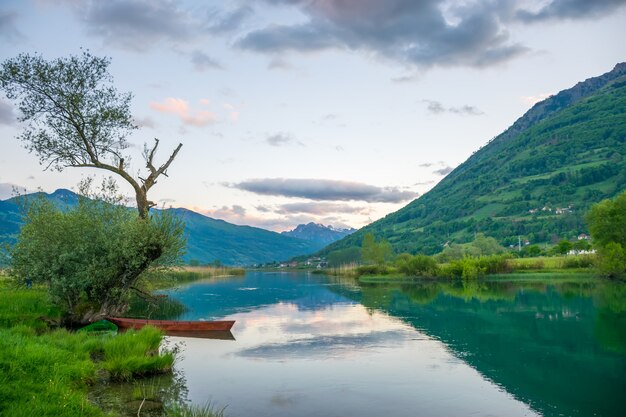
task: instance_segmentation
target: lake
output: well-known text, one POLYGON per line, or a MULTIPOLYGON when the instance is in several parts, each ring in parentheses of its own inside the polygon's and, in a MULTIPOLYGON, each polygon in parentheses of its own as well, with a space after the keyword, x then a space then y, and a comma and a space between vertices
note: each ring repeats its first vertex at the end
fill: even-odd
POLYGON ((209 401, 232 417, 261 416, 548 416, 623 416, 626 387, 626 285, 573 277, 551 281, 526 280, 466 282, 414 282, 403 284, 357 284, 352 280, 300 273, 248 272, 245 276, 198 282, 166 292, 189 308, 179 320, 214 319, 236 319, 232 332, 236 341, 171 337, 169 342, 181 344, 181 356, 176 365, 184 379, 190 402, 201 405, 209 401))

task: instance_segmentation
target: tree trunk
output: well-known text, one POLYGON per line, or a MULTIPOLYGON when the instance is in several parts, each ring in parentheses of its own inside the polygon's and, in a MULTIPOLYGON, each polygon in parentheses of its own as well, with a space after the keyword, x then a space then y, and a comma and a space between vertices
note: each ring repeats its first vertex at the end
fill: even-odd
POLYGON ((144 188, 140 187, 135 189, 136 197, 137 208, 140 219, 147 219, 149 215, 149 210, 156 205, 147 198, 147 192, 144 188))

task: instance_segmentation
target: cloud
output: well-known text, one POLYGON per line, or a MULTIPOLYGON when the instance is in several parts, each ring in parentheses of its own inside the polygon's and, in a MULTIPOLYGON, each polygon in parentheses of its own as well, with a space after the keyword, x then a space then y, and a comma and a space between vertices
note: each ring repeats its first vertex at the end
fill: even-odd
POLYGON ((275 211, 276 213, 281 214, 303 213, 317 215, 327 215, 331 213, 367 214, 365 207, 356 207, 344 204, 321 202, 300 202, 298 203, 289 203, 280 205, 275 211))
POLYGON ((243 49, 272 54, 287 52, 312 52, 331 49, 357 51, 399 62, 411 67, 454 66, 486 67, 509 60, 526 52, 527 48, 511 41, 501 15, 504 7, 494 7, 492 2, 466 2, 452 3, 442 0, 332 0, 318 1, 296 0, 265 0, 274 4, 296 7, 306 18, 304 22, 288 25, 275 24, 248 32, 237 41, 236 45, 243 49))
POLYGON ((13 109, 12 105, 8 102, 0 99, 0 125, 11 125, 15 124, 16 119, 13 113, 13 109))
POLYGON ((518 9, 514 16, 524 23, 531 23, 552 20, 573 19, 584 19, 601 17, 610 14, 622 6, 626 4, 626 0, 551 0, 537 10, 533 11, 525 9, 518 9))
MULTIPOLYGON (((219 207, 212 209, 204 209, 196 207, 191 209, 210 217, 223 220, 233 224, 246 225, 263 228, 269 230, 278 231, 290 230, 299 224, 305 224, 311 222, 318 222, 318 219, 309 215, 282 215, 278 217, 272 217, 260 216, 249 213, 244 207, 237 205, 219 207)), ((261 206, 261 210, 257 207, 258 211, 262 213, 270 213, 271 209, 261 206)))
POLYGON ((208 31, 215 34, 229 33, 238 30, 243 24, 247 20, 254 14, 253 8, 248 5, 244 5, 232 10, 226 11, 222 11, 215 9, 210 10, 207 15, 207 22, 206 26, 208 31))
POLYGON ((468 105, 464 105, 457 107, 447 107, 443 106, 441 102, 436 101, 432 100, 422 100, 422 102, 427 103, 427 107, 428 111, 434 114, 450 113, 460 115, 464 115, 475 116, 484 115, 484 112, 474 106, 468 105))
POLYGON ((296 139, 290 134, 284 133, 278 133, 271 135, 267 136, 265 140, 269 145, 276 147, 295 144, 301 146, 305 146, 303 143, 296 139))
POLYGON ((226 109, 229 115, 229 119, 233 122, 237 122, 239 118, 239 111, 233 105, 229 103, 225 103, 223 106, 224 109, 226 109))
POLYGON ((521 97, 521 100, 525 103, 532 106, 533 105, 550 97, 552 95, 548 93, 541 93, 534 96, 527 96, 521 97))
POLYGON ((427 168, 432 166, 436 164, 434 163, 430 163, 431 162, 427 163, 423 163, 418 165, 418 167, 423 167, 427 168))
POLYGON ((189 104, 185 100, 178 98, 170 98, 165 99, 163 103, 151 102, 150 105, 151 108, 162 113, 170 113, 178 115, 182 122, 187 125, 191 125, 201 127, 217 122, 217 117, 213 112, 206 110, 197 110, 193 111, 189 108, 189 104))
POLYGON ((11 11, 5 10, 0 12, 0 39, 3 39, 8 42, 14 42, 23 40, 25 38, 23 34, 18 30, 16 22, 17 21, 18 13, 11 11))
POLYGON ((191 60, 194 67, 197 71, 205 71, 211 69, 216 69, 223 70, 224 68, 218 61, 201 51, 196 50, 191 53, 191 60))
POLYGON ((171 44, 183 44, 197 37, 201 32, 200 24, 189 12, 181 8, 178 3, 165 0, 110 0, 104 1, 92 0, 81 2, 71 2, 72 6, 87 28, 89 34, 102 38, 104 43, 133 51, 145 51, 150 49, 161 41, 165 41, 171 44))
POLYGON ((267 67, 268 69, 273 70, 277 69, 280 70, 293 70, 296 68, 290 63, 282 58, 274 57, 269 63, 267 67))
POLYGON ((143 128, 143 127, 152 129, 156 128, 156 123, 151 117, 147 116, 146 117, 140 118, 136 118, 134 119, 134 123, 138 126, 143 128))
POLYGON ((446 166, 444 167, 433 171, 434 174, 436 174, 444 176, 453 171, 454 169, 455 168, 448 166, 446 166))
POLYGON ((341 201, 359 201, 393 203, 398 203, 416 198, 419 194, 409 191, 402 191, 396 187, 381 187, 355 182, 321 179, 299 179, 269 178, 267 179, 253 179, 230 185, 232 187, 258 194, 265 195, 306 198, 312 200, 341 201))
POLYGON ((20 195, 31 193, 32 191, 23 186, 17 185, 10 183, 0 183, 0 200, 5 200, 13 197, 19 194, 20 195))

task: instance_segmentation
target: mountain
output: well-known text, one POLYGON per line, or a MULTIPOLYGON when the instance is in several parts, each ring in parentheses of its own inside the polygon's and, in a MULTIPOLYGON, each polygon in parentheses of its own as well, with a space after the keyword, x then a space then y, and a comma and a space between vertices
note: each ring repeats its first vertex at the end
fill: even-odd
POLYGON ((282 235, 288 236, 318 243, 324 246, 334 242, 356 231, 356 229, 350 228, 343 229, 341 228, 335 228, 332 226, 327 226, 311 222, 307 224, 300 224, 294 230, 281 232, 282 235))
POLYGON ((187 243, 187 253, 183 259, 188 260, 195 259, 203 263, 210 262, 216 260, 228 265, 247 265, 264 263, 289 259, 296 256, 310 254, 322 248, 323 244, 282 235, 278 233, 250 226, 239 226, 220 220, 214 219, 186 209, 167 209, 182 218, 186 225, 187 243))
MULTIPOLYGON (((184 220, 186 226, 185 231, 187 238, 187 252, 183 258, 185 261, 196 260, 201 263, 209 263, 217 260, 226 265, 246 265, 264 263, 289 259, 296 256, 310 254, 323 247, 324 243, 304 240, 249 226, 239 226, 205 216, 186 209, 176 208, 167 210, 184 220)), ((18 198, 0 201, 0 242, 14 242, 22 223, 18 198)), ((35 193, 27 195, 27 197, 41 196, 50 200, 59 207, 74 206, 78 201, 78 196, 72 191, 61 189, 50 194, 42 193, 35 193)))
POLYGON ((477 151, 431 190, 401 209, 367 226, 324 249, 321 254, 359 246, 366 232, 388 240, 396 253, 438 253, 446 242, 466 242, 472 240, 477 232, 494 237, 505 245, 516 244, 519 236, 533 243, 553 242, 562 238, 574 238, 580 233, 588 233, 584 220, 585 213, 593 203, 615 196, 626 188, 626 63, 620 63, 611 71, 601 76, 586 80, 535 105, 508 129, 477 151))

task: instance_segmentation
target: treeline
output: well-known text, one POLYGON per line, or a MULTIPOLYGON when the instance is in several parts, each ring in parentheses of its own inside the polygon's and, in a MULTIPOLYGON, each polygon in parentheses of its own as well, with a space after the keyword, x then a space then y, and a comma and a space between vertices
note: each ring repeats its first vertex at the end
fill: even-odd
POLYGON ((593 266, 596 258, 592 255, 561 257, 559 262, 545 262, 540 258, 528 259, 534 262, 525 262, 523 256, 556 256, 566 254, 576 246, 582 250, 590 249, 589 242, 583 241, 574 243, 564 240, 548 250, 540 248, 536 245, 526 246, 523 251, 513 252, 503 247, 493 238, 478 234, 472 242, 461 244, 450 244, 439 254, 432 256, 421 254, 414 255, 403 253, 394 256, 389 243, 384 239, 376 240, 372 234, 366 234, 361 248, 350 248, 334 252, 329 255, 330 274, 361 276, 365 275, 376 276, 394 276, 452 278, 475 279, 486 275, 510 273, 515 271, 572 269, 589 268, 593 266))

